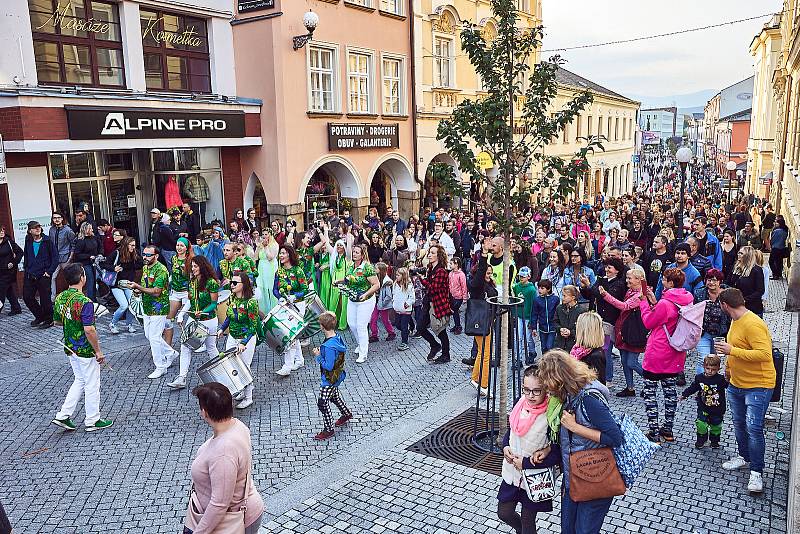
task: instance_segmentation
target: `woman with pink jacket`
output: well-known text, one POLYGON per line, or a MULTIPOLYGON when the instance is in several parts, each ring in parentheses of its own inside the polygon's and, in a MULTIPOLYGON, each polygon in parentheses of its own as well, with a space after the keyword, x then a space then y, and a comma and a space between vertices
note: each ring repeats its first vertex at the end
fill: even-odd
POLYGON ((682 270, 677 268, 669 268, 662 273, 662 283, 664 290, 661 300, 657 302, 651 288, 646 289, 646 299, 640 299, 640 308, 644 327, 650 331, 643 361, 644 397, 649 427, 648 439, 655 442, 663 440, 669 442, 675 441, 672 430, 677 403, 676 378, 684 371, 686 351, 677 351, 670 345, 665 328, 672 335, 677 325, 680 307, 693 304, 693 295, 683 288, 685 276, 682 270), (663 390, 665 409, 663 426, 659 427, 659 414, 656 390, 659 381, 663 390))
POLYGON ((626 388, 617 393, 616 397, 634 397, 636 393, 634 388, 633 375, 634 371, 642 377, 643 369, 638 357, 645 348, 629 345, 622 337, 622 326, 628 318, 633 310, 639 311, 644 292, 647 288, 644 271, 634 268, 626 273, 627 290, 623 302, 617 299, 601 287, 599 292, 605 301, 621 311, 614 328, 614 345, 619 351, 626 383, 626 388))

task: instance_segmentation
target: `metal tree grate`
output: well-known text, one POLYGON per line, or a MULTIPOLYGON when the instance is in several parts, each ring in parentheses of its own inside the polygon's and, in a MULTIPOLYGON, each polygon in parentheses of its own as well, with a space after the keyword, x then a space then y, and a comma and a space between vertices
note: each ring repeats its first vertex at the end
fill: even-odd
MULTIPOLYGON (((469 408, 409 447, 409 451, 450 462, 497 475, 501 475, 502 454, 488 453, 477 446, 474 441, 475 415, 475 408, 469 408)), ((479 419, 478 425, 481 429, 486 427, 487 412, 481 409, 478 413, 479 419)), ((497 413, 491 415, 497 424, 497 413)))

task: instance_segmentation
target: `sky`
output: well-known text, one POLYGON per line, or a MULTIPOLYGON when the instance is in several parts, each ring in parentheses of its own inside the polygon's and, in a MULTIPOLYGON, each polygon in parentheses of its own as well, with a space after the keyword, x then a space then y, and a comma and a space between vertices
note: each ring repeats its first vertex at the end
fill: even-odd
MULTIPOLYGON (((717 91, 753 74, 753 59, 749 53, 750 41, 771 18, 767 16, 759 19, 702 31, 632 43, 561 52, 562 57, 568 61, 565 68, 617 92, 635 98, 681 95, 707 90, 717 91)), ((782 10, 783 0, 673 0, 669 2, 656 2, 648 0, 541 0, 545 30, 544 49, 590 44, 664 33, 740 19, 782 10)), ((555 52, 545 52, 542 57, 548 57, 555 52)), ((705 97, 700 100, 696 105, 705 104, 705 97)))

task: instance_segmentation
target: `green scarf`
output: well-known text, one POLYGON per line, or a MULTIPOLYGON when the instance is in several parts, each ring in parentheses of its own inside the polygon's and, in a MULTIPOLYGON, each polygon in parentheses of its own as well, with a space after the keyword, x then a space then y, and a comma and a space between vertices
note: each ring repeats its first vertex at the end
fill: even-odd
POLYGON ((559 434, 561 425, 560 421, 563 410, 562 401, 555 396, 551 395, 549 398, 548 406, 546 412, 546 418, 548 422, 550 441, 553 443, 559 443, 559 434))

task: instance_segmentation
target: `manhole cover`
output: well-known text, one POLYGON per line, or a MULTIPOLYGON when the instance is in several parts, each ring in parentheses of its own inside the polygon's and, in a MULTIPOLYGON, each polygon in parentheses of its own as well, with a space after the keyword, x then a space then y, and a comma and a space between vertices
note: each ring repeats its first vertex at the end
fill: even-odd
MULTIPOLYGON (((502 463, 502 453, 488 453, 474 443, 475 418, 475 408, 469 408, 406 449, 407 450, 500 476, 502 463)), ((486 412, 482 410, 478 412, 478 432, 486 428, 486 412)), ((492 414, 496 424, 497 415, 492 414)))

